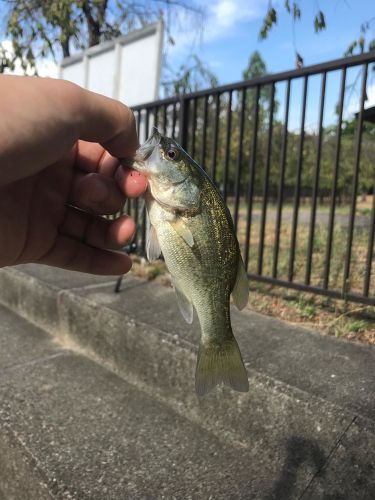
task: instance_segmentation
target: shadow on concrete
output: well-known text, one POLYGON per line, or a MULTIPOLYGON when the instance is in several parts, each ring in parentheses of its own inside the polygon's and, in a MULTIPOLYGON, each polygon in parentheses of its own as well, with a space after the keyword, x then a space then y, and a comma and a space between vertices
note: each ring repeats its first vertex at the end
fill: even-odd
POLYGON ((297 481, 297 474, 302 465, 307 464, 312 466, 314 477, 318 475, 323 475, 322 469, 326 462, 326 456, 323 450, 314 440, 302 438, 297 436, 293 436, 288 439, 286 447, 287 451, 285 460, 279 478, 274 482, 272 490, 264 497, 264 500, 291 500, 297 498, 295 494, 295 489, 297 481))

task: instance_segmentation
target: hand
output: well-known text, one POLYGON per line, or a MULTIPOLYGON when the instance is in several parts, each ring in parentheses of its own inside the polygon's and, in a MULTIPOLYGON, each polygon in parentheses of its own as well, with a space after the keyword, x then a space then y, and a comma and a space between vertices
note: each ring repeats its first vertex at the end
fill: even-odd
POLYGON ((140 196, 146 189, 146 179, 129 167, 138 144, 133 113, 119 102, 85 90, 73 84, 58 80, 2 75, 0 82, 0 267, 31 262, 98 274, 119 275, 127 272, 131 266, 131 260, 126 254, 114 251, 124 246, 136 231, 134 221, 126 215, 112 221, 107 220, 100 215, 118 213, 127 198, 140 196))

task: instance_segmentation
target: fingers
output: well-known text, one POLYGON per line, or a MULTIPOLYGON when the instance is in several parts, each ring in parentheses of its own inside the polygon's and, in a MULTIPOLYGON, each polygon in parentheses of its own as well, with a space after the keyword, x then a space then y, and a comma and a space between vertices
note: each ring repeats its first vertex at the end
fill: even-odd
POLYGON ((116 171, 115 178, 116 182, 123 193, 125 193, 126 197, 133 198, 139 197, 141 195, 146 191, 147 187, 147 179, 143 175, 136 171, 130 168, 120 166, 116 171))
MULTIPOLYGON (((131 168, 120 166, 120 161, 105 151, 101 145, 89 143, 84 141, 79 141, 77 145, 77 153, 75 167, 81 171, 89 173, 96 173, 106 177, 115 179, 118 187, 125 197, 137 197, 143 194, 147 187, 147 179, 143 176, 131 168)), ((83 191, 85 186, 80 186, 79 191, 72 194, 75 206, 94 208, 89 204, 87 206, 87 199, 84 200, 85 204, 81 205, 78 201, 78 197, 83 191)), ((100 213, 114 213, 107 210, 100 213)), ((111 189, 111 193, 116 193, 116 190, 111 189)), ((95 182, 92 178, 89 182, 95 182)), ((100 180, 99 175, 96 179, 100 180)), ((126 202, 123 199, 122 203, 126 202)))
POLYGON ((62 235, 58 235, 54 245, 50 252, 37 262, 40 263, 71 270, 100 275, 119 275, 127 273, 131 268, 132 262, 129 256, 125 254, 96 248, 87 245, 68 236, 62 235))
POLYGON ((135 229, 134 221, 129 216, 124 216, 112 221, 91 215, 71 207, 67 209, 67 214, 63 225, 59 228, 59 232, 54 245, 50 252, 37 262, 44 264, 60 267, 71 270, 103 275, 119 275, 127 273, 131 269, 132 262, 128 255, 112 251, 121 248, 132 239, 135 229))
POLYGON ((82 97, 80 123, 80 138, 86 141, 100 143, 113 156, 120 158, 133 158, 136 150, 139 144, 137 136, 134 116, 131 110, 126 106, 118 101, 106 97, 89 91, 84 91, 82 97))
POLYGON ((69 82, 54 79, 21 77, 0 75, 0 96, 7 96, 2 101, 1 114, 7 120, 0 123, 0 159, 2 166, 0 174, 0 184, 4 185, 18 179, 30 176, 59 161, 74 145, 80 139, 101 144, 113 157, 133 159, 138 144, 134 116, 130 109, 120 102, 86 90, 69 82))
POLYGON ((127 197, 138 197, 144 192, 147 186, 147 182, 144 177, 132 170, 119 167, 114 179, 103 175, 94 173, 84 174, 80 172, 76 172, 73 177, 68 202, 72 205, 93 212, 100 215, 114 214, 121 210, 125 203, 127 197))
POLYGON ((120 217, 113 221, 108 220, 101 217, 94 216, 79 210, 72 207, 68 207, 65 219, 63 225, 59 227, 59 233, 68 236, 93 247, 105 249, 116 250, 120 249, 126 245, 132 238, 135 232, 135 224, 132 218, 126 215, 120 217))
POLYGON ((68 202, 72 205, 101 215, 114 214, 121 210, 125 203, 126 199, 117 184, 114 180, 103 175, 93 173, 89 174, 75 173, 73 178, 68 202))

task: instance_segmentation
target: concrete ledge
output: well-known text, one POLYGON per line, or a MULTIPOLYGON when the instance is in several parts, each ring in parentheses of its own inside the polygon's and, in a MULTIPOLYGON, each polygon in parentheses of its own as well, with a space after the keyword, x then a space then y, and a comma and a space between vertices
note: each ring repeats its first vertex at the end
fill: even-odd
MULTIPOLYGON (((375 446, 373 385, 374 373, 370 368, 375 358, 373 349, 321 337, 309 332, 302 333, 308 340, 302 341, 301 332, 280 322, 247 313, 234 315, 235 331, 243 352, 250 376, 250 393, 243 396, 222 388, 200 401, 195 395, 193 386, 196 355, 197 325, 189 326, 181 321, 171 290, 132 277, 126 278, 122 294, 114 295, 106 277, 99 280, 75 272, 69 282, 68 273, 40 266, 25 266, 21 268, 0 270, 0 302, 49 332, 55 338, 59 350, 68 349, 94 360, 155 400, 212 435, 223 445, 246 451, 253 459, 260 458, 265 480, 270 486, 267 498, 298 498, 307 486, 313 495, 305 498, 322 498, 321 493, 349 491, 351 496, 323 498, 364 498, 365 487, 369 490, 375 468, 371 450, 375 446), (282 358, 278 358, 273 342, 284 347, 282 358), (293 492, 298 491, 298 496, 286 496, 291 484, 293 492), (351 444, 341 453, 346 438, 351 444), (335 382, 345 386, 333 390, 335 382), (357 449, 354 445, 354 439, 361 443, 357 449), (346 372, 342 368, 344 359, 347 364, 346 372), (368 478, 364 481, 364 469, 368 478)), ((52 363, 67 363, 61 357, 52 363)), ((263 498, 259 494, 243 498, 263 498)), ((267 489, 262 482, 262 495, 267 489)), ((86 366, 81 355, 79 363, 86 366)))
MULTIPOLYGON (((369 422, 355 417, 338 434, 333 426, 331 439, 328 426, 322 433, 318 426, 310 440, 302 427, 298 430, 280 428, 278 433, 264 425, 260 435, 256 435, 257 419, 267 419, 260 406, 257 413, 247 415, 256 424, 248 428, 248 440, 254 440, 254 446, 244 446, 227 435, 210 432, 190 420, 93 361, 60 346, 43 331, 0 306, 0 337, 3 348, 0 352, 0 490, 6 500, 82 499, 155 498, 192 498, 292 500, 301 498, 367 500, 374 498, 375 489, 372 458, 375 430, 369 422), (6 351, 7 345, 12 353, 23 352, 22 359, 12 361, 6 351), (270 442, 269 434, 277 438, 275 443, 270 442)), ((332 424, 324 414, 315 416, 317 422, 324 427, 332 424)), ((301 425, 305 417, 301 414, 301 425)))

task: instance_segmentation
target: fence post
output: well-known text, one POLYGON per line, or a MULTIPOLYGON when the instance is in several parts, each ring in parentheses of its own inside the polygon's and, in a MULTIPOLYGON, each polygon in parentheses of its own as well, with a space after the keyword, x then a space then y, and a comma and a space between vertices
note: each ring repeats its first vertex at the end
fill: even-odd
POLYGON ((180 99, 179 122, 179 143, 182 147, 182 148, 186 149, 187 145, 187 141, 188 119, 188 106, 189 102, 188 98, 183 94, 180 99))

